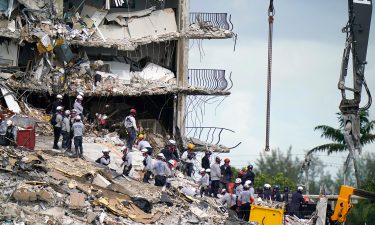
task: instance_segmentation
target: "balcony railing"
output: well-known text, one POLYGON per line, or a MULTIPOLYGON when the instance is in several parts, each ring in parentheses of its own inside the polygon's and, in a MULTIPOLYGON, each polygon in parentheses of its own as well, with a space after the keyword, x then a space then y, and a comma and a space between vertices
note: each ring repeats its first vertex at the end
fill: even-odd
POLYGON ((233 30, 233 25, 231 21, 231 17, 229 14, 229 20, 228 18, 228 14, 226 13, 208 13, 196 12, 192 12, 191 11, 189 20, 190 24, 194 24, 195 23, 201 24, 205 26, 210 26, 227 30, 233 30))
MULTIPOLYGON (((220 127, 186 127, 187 135, 187 136, 198 139, 212 145, 217 145, 221 144, 221 140, 222 138, 221 136, 223 132, 226 132, 235 133, 235 131, 228 129, 220 127)), ((237 147, 242 143, 240 142, 236 144, 233 146, 227 148, 229 149, 233 149, 237 147)))
POLYGON ((211 69, 189 69, 189 76, 188 74, 189 85, 192 86, 203 87, 210 90, 230 90, 233 85, 231 78, 231 74, 229 77, 229 82, 228 81, 226 77, 225 70, 211 69), (230 82, 230 86, 229 88, 227 87, 230 82))

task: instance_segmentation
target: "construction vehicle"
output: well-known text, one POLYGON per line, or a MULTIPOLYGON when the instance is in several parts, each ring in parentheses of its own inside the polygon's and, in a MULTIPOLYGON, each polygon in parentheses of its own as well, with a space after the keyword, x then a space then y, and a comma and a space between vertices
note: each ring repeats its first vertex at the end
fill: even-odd
POLYGON ((342 185, 340 189, 340 193, 337 200, 335 209, 333 215, 331 216, 331 220, 333 221, 337 221, 342 223, 346 221, 346 218, 350 210, 353 206, 351 203, 351 196, 354 195, 367 199, 371 200, 375 200, 375 193, 369 192, 364 190, 358 189, 348 186, 342 185))

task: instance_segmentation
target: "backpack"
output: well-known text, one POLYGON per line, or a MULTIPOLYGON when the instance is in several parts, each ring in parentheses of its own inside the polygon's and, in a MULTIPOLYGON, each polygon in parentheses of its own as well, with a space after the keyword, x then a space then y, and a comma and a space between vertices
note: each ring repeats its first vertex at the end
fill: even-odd
POLYGON ((56 119, 57 113, 53 114, 53 115, 50 121, 51 125, 55 126, 57 124, 56 119))

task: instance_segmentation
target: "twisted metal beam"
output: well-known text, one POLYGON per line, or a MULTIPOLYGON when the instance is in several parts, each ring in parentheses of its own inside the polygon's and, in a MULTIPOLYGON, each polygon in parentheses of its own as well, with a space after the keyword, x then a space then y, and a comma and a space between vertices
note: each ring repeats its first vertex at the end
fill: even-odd
MULTIPOLYGON (((226 128, 218 127, 186 127, 187 133, 188 134, 193 133, 192 138, 195 138, 205 142, 212 145, 217 145, 219 144, 221 140, 221 136, 223 131, 227 131, 233 133, 235 133, 235 131, 226 128), (202 135, 206 136, 205 137, 205 140, 202 139, 202 135)), ((237 147, 242 143, 240 142, 234 146, 229 148, 230 149, 232 149, 237 147)))
MULTIPOLYGON (((227 81, 225 73, 225 70, 211 69, 189 69, 188 75, 189 85, 193 86, 197 86, 206 88, 210 90, 226 90, 228 87, 229 82, 227 81)), ((231 79, 231 74, 229 78, 230 84, 230 88, 228 89, 232 88, 233 84, 232 80, 231 79)))

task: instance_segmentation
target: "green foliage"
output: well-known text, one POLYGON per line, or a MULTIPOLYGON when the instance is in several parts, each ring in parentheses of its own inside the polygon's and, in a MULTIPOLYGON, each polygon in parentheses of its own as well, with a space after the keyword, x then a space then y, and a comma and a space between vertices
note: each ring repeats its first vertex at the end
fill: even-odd
MULTIPOLYGON (((325 144, 315 147, 309 151, 309 154, 319 151, 325 151, 329 154, 336 152, 340 152, 347 151, 344 136, 342 132, 344 125, 344 121, 343 117, 341 113, 337 113, 340 126, 338 129, 325 125, 316 126, 314 130, 322 131, 321 137, 333 141, 332 143, 325 144)), ((359 115, 360 115, 360 131, 361 135, 360 139, 362 146, 375 142, 375 134, 370 133, 374 128, 375 121, 369 119, 369 113, 366 111, 361 111, 359 115)))
POLYGON ((281 173, 285 175, 285 177, 291 180, 297 181, 299 172, 301 167, 301 163, 298 157, 293 158, 291 153, 292 147, 289 147, 285 155, 280 149, 274 149, 269 153, 265 154, 261 154, 256 163, 256 169, 262 174, 266 174, 273 175, 277 173, 281 173))
POLYGON ((279 172, 278 174, 272 175, 265 173, 257 173, 255 179, 255 183, 254 187, 263 187, 263 185, 267 183, 273 186, 275 185, 279 185, 281 189, 282 188, 286 186, 287 186, 291 189, 289 190, 295 190, 296 186, 296 184, 295 180, 293 180, 287 177, 283 173, 279 172))

